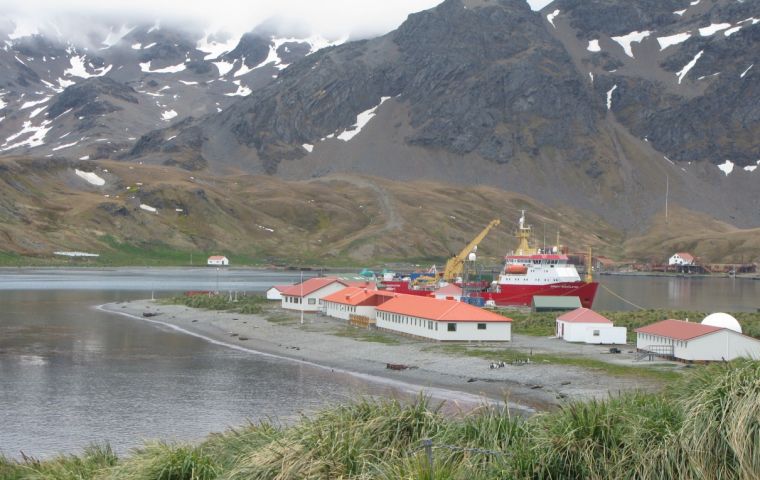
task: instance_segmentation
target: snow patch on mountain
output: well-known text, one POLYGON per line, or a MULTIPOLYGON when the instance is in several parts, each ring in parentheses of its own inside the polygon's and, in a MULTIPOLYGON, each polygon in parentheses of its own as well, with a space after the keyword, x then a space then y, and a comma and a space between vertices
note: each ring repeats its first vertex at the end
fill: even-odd
POLYGON ((724 172, 725 176, 728 176, 733 171, 735 164, 731 161, 726 159, 724 163, 717 166, 722 172, 724 172))
POLYGON ((96 186, 102 186, 106 183, 104 179, 93 172, 89 172, 78 170, 80 169, 75 169, 75 174, 89 183, 96 186))
POLYGON ((118 31, 114 32, 113 28, 109 30, 107 37, 103 40, 102 44, 106 46, 103 49, 109 48, 118 43, 128 34, 135 28, 133 27, 128 27, 125 25, 121 25, 118 31))
POLYGON ((598 39, 593 39, 595 40, 590 40, 588 46, 587 45, 587 50, 591 52, 600 52, 601 50, 598 39))
POLYGON ((157 208, 150 206, 146 204, 140 204, 139 208, 146 211, 153 213, 157 213, 157 208))
POLYGON ((610 110, 612 105, 612 96, 613 92, 617 89, 617 84, 616 84, 608 91, 607 92, 607 97, 606 101, 607 109, 610 110))
POLYGON ((727 29, 731 27, 731 23, 722 23, 718 24, 712 24, 708 27, 700 28, 699 32, 702 37, 710 36, 719 31, 727 29))
POLYGON ((683 9, 683 10, 674 11, 673 13, 676 15, 681 16, 687 11, 687 9, 683 9))
POLYGON ((51 96, 49 96, 42 99, 34 101, 28 101, 22 104, 19 108, 19 110, 23 110, 46 102, 50 100, 51 96))
POLYGON ((215 36, 214 32, 207 31, 201 39, 196 43, 196 49, 206 54, 203 60, 210 60, 215 59, 227 52, 233 50, 239 41, 239 36, 232 35, 225 41, 219 41, 211 38, 215 36))
POLYGON ((559 15, 560 11, 558 8, 551 13, 547 15, 547 19, 551 25, 555 28, 556 28, 555 24, 554 23, 554 19, 559 15))
POLYGON ((313 150, 313 145, 311 144, 303 144, 302 146, 307 152, 311 153, 313 150))
POLYGON ((185 70, 186 68, 185 64, 181 63, 177 65, 160 68, 155 70, 151 70, 150 66, 152 61, 147 62, 141 63, 139 65, 142 72, 151 73, 177 73, 185 70))
POLYGON ((657 40, 660 46, 661 51, 666 49, 667 47, 685 42, 687 40, 691 37, 691 32, 685 32, 663 37, 657 37, 657 40))
POLYGON ((363 128, 375 115, 378 108, 387 100, 392 97, 381 97, 380 103, 374 107, 357 114, 356 123, 349 129, 347 129, 337 136, 337 138, 346 142, 350 140, 359 133, 360 133, 363 128))
POLYGON ((699 51, 693 59, 683 67, 681 71, 677 72, 676 74, 678 78, 678 84, 681 84, 682 80, 695 65, 704 52, 704 50, 699 51))
POLYGON ((32 111, 29 116, 30 119, 35 118, 36 116, 47 108, 47 106, 41 106, 43 107, 39 107, 32 111))
POLYGON ((254 70, 252 69, 254 68, 250 68, 246 65, 245 61, 245 57, 242 57, 241 62, 241 67, 235 72, 233 76, 236 77, 242 76, 254 70))
POLYGON ((78 144, 79 142, 79 140, 76 141, 71 143, 60 145, 51 149, 53 151, 57 151, 74 146, 78 144))
POLYGON ((641 31, 643 32, 635 31, 630 33, 626 35, 617 37, 611 37, 611 39, 621 45, 624 50, 626 54, 632 58, 635 58, 632 51, 632 43, 642 41, 651 34, 651 31, 641 31))
POLYGON ((541 10, 545 7, 553 2, 555 0, 526 0, 532 11, 539 11, 541 10))
POLYGON ((31 148, 43 145, 46 134, 52 128, 49 120, 45 120, 38 126, 34 126, 31 121, 24 122, 22 130, 8 137, 4 143, 0 147, 0 151, 7 151, 19 147, 26 146, 31 148), (9 145, 9 143, 29 133, 33 134, 24 140, 9 145))
MULTIPOLYGON (((101 68, 93 68, 95 73, 88 73, 86 66, 86 56, 75 55, 70 58, 70 67, 63 72, 64 76, 70 76, 83 78, 85 79, 93 77, 99 77, 105 75, 112 69, 112 64, 101 68)), ((64 89, 63 84, 59 78, 59 82, 64 89)))
POLYGON ((168 121, 174 118, 178 115, 176 111, 174 110, 165 110, 167 111, 163 111, 161 116, 163 121, 168 121))
POLYGON ((220 76, 223 76, 227 74, 234 67, 234 63, 231 63, 223 61, 219 61, 215 62, 211 62, 217 67, 220 76))
POLYGON ((242 85, 240 80, 236 80, 232 82, 238 87, 236 91, 232 93, 226 93, 225 96, 249 96, 252 91, 251 89, 244 85, 242 85))
POLYGON ((750 70, 755 65, 753 64, 752 64, 745 70, 740 74, 740 78, 744 78, 744 77, 750 70))

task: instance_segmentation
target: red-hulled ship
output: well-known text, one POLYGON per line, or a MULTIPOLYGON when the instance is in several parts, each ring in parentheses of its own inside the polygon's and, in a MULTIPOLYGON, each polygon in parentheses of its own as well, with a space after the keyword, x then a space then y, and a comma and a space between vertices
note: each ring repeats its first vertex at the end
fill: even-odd
MULTIPOLYGON (((585 281, 581 279, 574 265, 570 264, 567 257, 555 246, 549 253, 529 246, 531 227, 525 224, 524 211, 520 219, 517 234, 520 243, 515 251, 505 257, 505 264, 496 281, 487 289, 468 293, 469 297, 478 297, 501 306, 529 306, 534 296, 578 296, 583 307, 591 308, 599 284, 590 280, 590 274, 585 281)), ((386 289, 403 293, 422 295, 434 295, 431 288, 415 288, 407 281, 384 281, 386 289)))

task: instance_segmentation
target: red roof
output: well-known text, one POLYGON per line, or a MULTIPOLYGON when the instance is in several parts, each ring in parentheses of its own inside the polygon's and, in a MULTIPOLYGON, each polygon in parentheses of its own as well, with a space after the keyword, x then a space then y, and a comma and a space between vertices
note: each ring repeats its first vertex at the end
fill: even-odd
POLYGON ((343 283, 351 287, 358 287, 375 290, 378 288, 376 282, 367 280, 343 280, 343 283))
POLYGON ((694 260, 694 258, 690 253, 684 252, 679 252, 674 255, 678 255, 681 258, 686 261, 690 261, 690 262, 694 260))
POLYGON ((225 256, 213 255, 215 256, 212 256, 208 257, 208 260, 222 260, 226 258, 225 256))
POLYGON ((434 294, 450 296, 462 296, 462 288, 454 284, 449 284, 445 286, 434 291, 434 294))
POLYGON ((462 302, 414 295, 399 294, 377 307, 377 311, 400 314, 438 321, 477 322, 511 322, 511 319, 462 302))
POLYGON ((582 307, 566 313, 556 318, 558 321, 562 321, 570 323, 589 323, 612 324, 612 321, 592 310, 582 307))
POLYGON ((345 283, 338 279, 333 277, 323 277, 321 278, 312 278, 305 281, 301 284, 292 285, 281 291, 281 295, 300 297, 308 295, 335 282, 337 282, 345 286, 345 283))
POLYGON ((355 287, 349 287, 322 298, 326 301, 348 305, 357 306, 376 306, 382 303, 388 299, 396 295, 392 292, 355 287))
POLYGON ((678 340, 687 340, 710 334, 723 329, 724 328, 705 325, 698 323, 672 319, 668 319, 643 327, 636 329, 635 332, 662 336, 678 340))
POLYGON ((275 285, 271 287, 270 288, 270 289, 273 288, 279 291, 280 292, 282 292, 291 287, 293 286, 291 285, 275 285))

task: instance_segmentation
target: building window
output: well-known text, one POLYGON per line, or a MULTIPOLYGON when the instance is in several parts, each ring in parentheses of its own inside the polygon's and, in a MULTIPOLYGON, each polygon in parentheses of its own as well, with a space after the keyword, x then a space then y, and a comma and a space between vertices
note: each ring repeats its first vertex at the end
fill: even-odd
POLYGON ((600 330, 593 330, 593 336, 596 337, 600 336, 600 330))
POLYGON ((487 326, 486 327, 486 323, 478 323, 477 326, 477 330, 486 330, 487 326))
POLYGON ((447 331, 452 332, 456 332, 457 328, 457 324, 455 323, 448 323, 447 330, 447 331))
POLYGON ((311 305, 315 305, 317 299, 313 298, 308 298, 308 304, 311 305))

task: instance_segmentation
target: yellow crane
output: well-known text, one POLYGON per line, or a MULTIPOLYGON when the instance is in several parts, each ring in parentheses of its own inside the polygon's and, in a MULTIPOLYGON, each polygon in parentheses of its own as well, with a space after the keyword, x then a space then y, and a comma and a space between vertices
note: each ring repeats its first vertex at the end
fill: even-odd
POLYGON ((446 264, 443 276, 443 280, 450 282, 454 282, 456 278, 462 275, 464 262, 468 256, 488 234, 490 230, 500 224, 500 220, 496 219, 490 222, 459 254, 449 259, 446 264))

